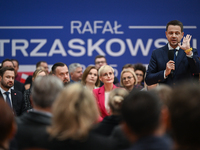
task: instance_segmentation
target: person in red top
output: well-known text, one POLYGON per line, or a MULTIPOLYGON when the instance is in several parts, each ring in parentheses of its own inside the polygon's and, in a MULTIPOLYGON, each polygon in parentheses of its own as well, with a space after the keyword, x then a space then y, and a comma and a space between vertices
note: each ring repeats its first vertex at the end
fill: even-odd
POLYGON ((118 88, 113 84, 114 78, 114 70, 111 66, 107 65, 105 65, 101 67, 98 72, 100 81, 101 81, 105 84, 101 87, 93 90, 93 92, 96 98, 99 109, 101 113, 101 117, 104 118, 104 117, 109 115, 110 111, 110 109, 108 103, 108 98, 110 93, 113 89, 118 88))

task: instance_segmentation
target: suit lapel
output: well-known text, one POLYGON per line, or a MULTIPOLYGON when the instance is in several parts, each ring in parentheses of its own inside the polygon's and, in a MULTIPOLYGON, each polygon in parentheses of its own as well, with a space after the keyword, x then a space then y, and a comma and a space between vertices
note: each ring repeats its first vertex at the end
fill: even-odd
POLYGON ((178 69, 181 67, 179 67, 182 61, 183 58, 184 60, 185 52, 181 49, 179 49, 178 53, 175 64, 175 70, 174 75, 175 75, 177 71, 178 73, 178 69))
POLYGON ((13 109, 16 108, 17 104, 17 93, 11 89, 11 99, 13 107, 13 109))
POLYGON ((168 49, 169 51, 168 45, 165 45, 162 50, 163 50, 161 53, 162 57, 164 61, 164 62, 168 62, 169 61, 168 56, 168 49))

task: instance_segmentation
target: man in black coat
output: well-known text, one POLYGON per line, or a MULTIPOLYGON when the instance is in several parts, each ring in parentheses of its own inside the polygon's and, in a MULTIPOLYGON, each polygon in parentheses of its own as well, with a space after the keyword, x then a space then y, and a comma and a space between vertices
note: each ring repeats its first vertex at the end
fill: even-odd
POLYGON ((16 120, 17 122, 18 130, 15 137, 14 142, 17 145, 12 145, 12 148, 17 146, 18 149, 22 149, 29 148, 39 147, 44 144, 44 140, 46 135, 46 127, 51 124, 51 107, 58 94, 62 89, 63 88, 63 84, 61 80, 56 77, 52 76, 46 76, 44 77, 39 77, 34 81, 34 85, 32 87, 32 95, 31 99, 33 104, 33 110, 26 113, 25 113, 16 120))

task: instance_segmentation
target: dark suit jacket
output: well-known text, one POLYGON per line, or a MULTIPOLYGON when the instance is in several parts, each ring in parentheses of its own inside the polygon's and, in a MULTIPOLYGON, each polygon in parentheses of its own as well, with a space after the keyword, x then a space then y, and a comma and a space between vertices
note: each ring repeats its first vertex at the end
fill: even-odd
POLYGON ((14 90, 16 90, 22 92, 22 95, 24 93, 25 89, 24 84, 23 84, 20 82, 16 80, 14 80, 14 90))
POLYGON ((114 128, 119 125, 121 121, 121 117, 118 115, 113 115, 109 116, 104 117, 104 119, 99 123, 97 125, 94 129, 94 132, 100 135, 106 136, 110 136, 114 128))
POLYGON ((152 53, 152 54, 148 68, 145 81, 146 81, 147 85, 151 85, 157 83, 164 83, 170 85, 174 84, 180 81, 187 80, 192 78, 192 73, 199 73, 200 71, 200 62, 197 51, 196 49, 193 49, 193 57, 191 58, 187 57, 184 51, 185 50, 179 49, 179 51, 176 59, 175 68, 173 79, 171 75, 169 75, 165 80, 164 77, 164 71, 166 68, 166 63, 169 61, 168 56, 168 44, 163 47, 155 50, 152 53))
MULTIPOLYGON (((69 139, 63 140, 59 140, 54 138, 50 138, 49 134, 47 132, 47 128, 51 123, 51 117, 44 114, 42 114, 35 112, 29 111, 31 112, 25 113, 23 115, 16 119, 17 120, 18 130, 15 137, 16 142, 18 146, 18 149, 33 148, 40 148, 52 150, 116 150, 114 142, 116 141, 112 140, 109 140, 103 137, 99 137, 98 135, 92 133, 88 135, 88 137, 84 140, 78 141, 80 140, 73 140, 69 139)), ((14 148, 17 149, 17 147, 14 148)))
MULTIPOLYGON (((13 110, 17 117, 18 116, 19 116, 26 111, 25 106, 24 99, 22 93, 19 91, 11 89, 11 96, 13 108, 13 110)), ((0 96, 3 97, 2 93, 0 91, 0 96)))
POLYGON ((51 123, 51 117, 45 114, 42 114, 32 111, 29 112, 24 114, 16 119, 17 124, 18 128, 16 135, 14 140, 17 145, 18 149, 21 149, 33 147, 40 147, 44 144, 44 140, 48 138, 46 138, 46 127, 50 125, 51 123))

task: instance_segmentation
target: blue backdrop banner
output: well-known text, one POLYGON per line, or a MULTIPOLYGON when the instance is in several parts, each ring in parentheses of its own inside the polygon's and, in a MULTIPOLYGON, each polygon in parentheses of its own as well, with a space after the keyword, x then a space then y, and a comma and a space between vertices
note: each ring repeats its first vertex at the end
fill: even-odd
POLYGON ((115 68, 115 75, 119 77, 122 66, 128 63, 142 63, 148 66, 152 51, 157 48, 164 46, 167 42, 165 35, 165 27, 167 23, 172 20, 180 20, 184 25, 184 34, 192 34, 191 46, 195 48, 199 48, 198 40, 200 37, 199 31, 200 21, 199 17, 200 15, 200 4, 198 0, 186 1, 188 0, 170 0, 166 1, 154 0, 142 0, 140 1, 128 0, 61 0, 57 1, 53 0, 25 0, 15 1, 17 0, 6 1, 0 0, 0 55, 1 61, 6 58, 10 58, 17 59, 22 67, 21 71, 34 71, 35 68, 29 67, 35 65, 38 61, 43 60, 51 65, 57 62, 63 62, 69 65, 75 62, 82 64, 84 68, 91 64, 94 64, 94 59, 96 55, 105 55, 109 64, 115 68))

